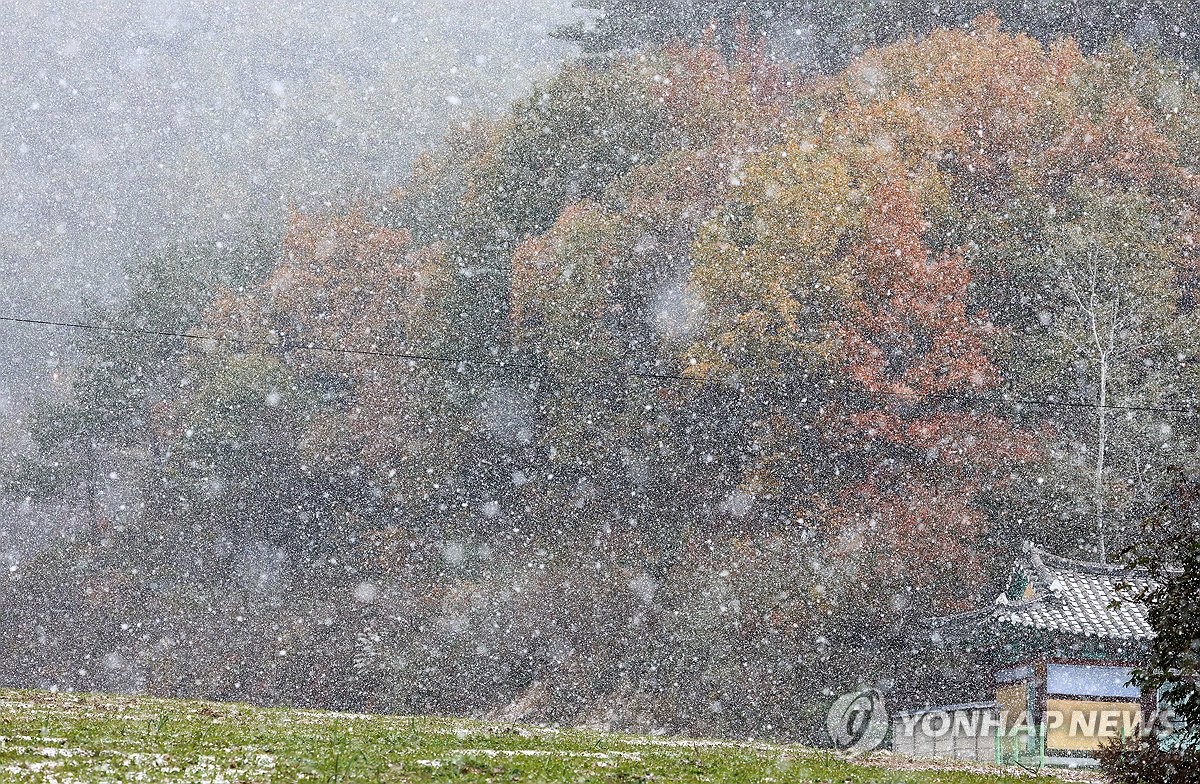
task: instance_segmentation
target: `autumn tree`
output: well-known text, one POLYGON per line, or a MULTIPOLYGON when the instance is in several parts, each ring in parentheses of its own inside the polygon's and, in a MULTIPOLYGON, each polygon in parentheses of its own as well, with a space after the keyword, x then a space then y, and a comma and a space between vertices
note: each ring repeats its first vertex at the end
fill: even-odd
MULTIPOLYGON (((1046 352, 1046 327, 1069 320, 1048 279, 1065 280, 1047 240, 1081 213, 1077 199, 1089 199, 1096 226, 1111 225, 1103 242, 1118 263, 1132 324, 1163 347, 1174 330, 1190 331, 1190 321, 1176 310, 1187 298, 1178 281, 1190 274, 1184 203, 1191 198, 1174 149, 1161 136, 1174 122, 1145 91, 1132 96, 1113 81, 1077 78, 1108 62, 1088 59, 1069 41, 1046 50, 1031 38, 1004 34, 995 18, 981 20, 971 33, 947 32, 873 52, 851 66, 830 89, 814 91, 790 142, 749 159, 745 178, 694 247, 693 285, 707 311, 703 339, 689 348, 698 374, 727 383, 791 373, 805 377, 786 418, 827 437, 822 461, 809 465, 813 449, 802 449, 807 481, 783 482, 799 520, 826 524, 826 546, 861 557, 836 561, 874 575, 875 590, 853 600, 879 610, 866 618, 911 618, 978 598, 969 588, 997 569, 1003 541, 1026 535, 1059 537, 1058 507, 1047 504, 1035 512, 1008 498, 1047 497, 1040 489, 1048 472, 1054 490, 1075 488, 1073 459, 1059 451, 1076 426, 1077 392, 1067 392, 1068 414, 1009 402, 1010 396, 1065 399, 1060 365, 1046 352), (1148 205, 1149 213, 1107 216, 1103 204, 1148 205), (1143 141, 1126 149, 1119 128, 1143 141), (1109 196, 1117 188, 1137 191, 1137 197, 1109 196)), ((1187 382, 1157 348, 1144 345, 1127 367, 1142 363, 1137 382, 1181 392, 1187 382)), ((1125 464, 1120 470, 1127 485, 1149 486, 1125 464)), ((764 459, 754 474, 786 476, 764 459)), ((846 627, 868 635, 861 618, 846 618, 846 627)), ((1128 52, 1117 52, 1118 69, 1130 69, 1128 52)))
POLYGON ((846 305, 847 316, 835 325, 839 369, 846 377, 844 404, 834 406, 827 428, 839 462, 855 480, 839 490, 830 512, 837 547, 853 557, 856 551, 870 559, 877 580, 912 595, 912 608, 927 615, 956 601, 978 599, 973 582, 985 576, 986 536, 991 523, 975 501, 981 491, 1007 482, 1012 466, 1035 457, 1035 441, 992 411, 983 396, 1000 386, 1002 378, 987 349, 993 327, 984 311, 971 311, 968 295, 971 274, 961 254, 949 250, 935 258, 922 240, 923 220, 912 196, 901 184, 882 185, 868 207, 863 237, 852 256, 857 296, 846 305))
POLYGON ((113 474, 130 487, 148 480, 147 471, 164 448, 152 426, 155 409, 178 390, 187 374, 180 362, 191 350, 187 340, 159 332, 186 332, 218 291, 248 287, 266 275, 279 255, 274 238, 259 228, 212 247, 183 243, 129 263, 125 273, 130 290, 125 301, 112 309, 85 303, 86 320, 101 329, 79 333, 74 346, 83 361, 66 376, 67 395, 35 402, 31 415, 32 449, 19 454, 5 472, 4 490, 11 496, 38 501, 64 497, 78 498, 86 526, 111 526, 119 503, 104 497, 104 486, 114 486, 113 474), (145 465, 136 457, 146 452, 152 459, 145 465))
MULTIPOLYGON (((1010 415, 1043 433, 1049 462, 1028 468, 1029 505, 1008 510, 1028 535, 1035 528, 1048 528, 1064 548, 1095 543, 1104 508, 1127 524, 1162 487, 1159 481, 1164 462, 1194 438, 1188 421, 1139 409, 1175 409, 1187 396, 1190 370, 1176 359, 1187 348, 1177 341, 1192 330, 1188 289, 1192 266, 1189 224, 1195 208, 1177 112, 1194 100, 1194 88, 1183 78, 1164 85, 1174 67, 1120 47, 1089 59, 1069 40, 1044 49, 1028 37, 1005 35, 995 17, 978 21, 972 33, 934 32, 927 43, 902 43, 868 55, 847 70, 839 99, 848 106, 842 141, 873 157, 900 155, 929 219, 928 239, 934 249, 961 249, 972 273, 971 300, 985 304, 997 329, 989 342, 999 364, 1008 370, 1007 386, 1013 398, 1049 401, 1051 407, 1010 404, 1010 415), (1100 309, 1109 314, 1115 305, 1126 313, 1115 320, 1114 347, 1088 334, 1085 310, 1097 313, 1097 336, 1104 331, 1100 309), (931 70, 924 54, 931 46, 947 54, 939 67, 931 70), (1098 367, 1107 365, 1102 403, 1098 367), (1114 382, 1114 366, 1128 381, 1114 382), (1066 335, 1076 328, 1074 345, 1066 335)), ((1109 536, 1130 526, 1106 524, 1109 536)))
POLYGON ((739 25, 769 36, 777 56, 806 64, 811 69, 832 70, 841 67, 871 47, 881 47, 942 28, 964 27, 982 13, 994 9, 1010 31, 1022 32, 1044 42, 1070 36, 1093 52, 1115 39, 1152 47, 1164 54, 1193 63, 1199 54, 1187 31, 1195 23, 1193 7, 1179 0, 1160 2, 1114 2, 1110 0, 1086 0, 1065 6, 976 0, 936 6, 916 0, 865 2, 861 0, 703 0, 648 5, 638 0, 575 0, 576 7, 600 12, 598 17, 560 30, 559 37, 578 42, 590 53, 659 45, 675 39, 694 42, 704 35, 714 33, 728 45, 735 39, 739 25))

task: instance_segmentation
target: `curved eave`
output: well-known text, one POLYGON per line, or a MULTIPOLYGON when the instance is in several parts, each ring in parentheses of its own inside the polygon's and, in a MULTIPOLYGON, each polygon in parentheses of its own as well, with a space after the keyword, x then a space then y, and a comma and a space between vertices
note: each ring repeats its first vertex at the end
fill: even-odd
POLYGON ((1040 624, 1009 617, 997 617, 992 619, 1001 624, 1058 634, 1067 634, 1081 637, 1126 642, 1138 642, 1152 640, 1156 635, 1152 632, 1123 635, 1114 634, 1103 631, 1096 631, 1064 627, 1056 625, 1040 624))

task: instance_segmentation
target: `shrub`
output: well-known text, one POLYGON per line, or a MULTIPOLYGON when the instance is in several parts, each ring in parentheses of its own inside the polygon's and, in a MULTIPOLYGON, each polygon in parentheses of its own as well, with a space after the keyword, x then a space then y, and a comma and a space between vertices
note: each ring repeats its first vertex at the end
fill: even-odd
POLYGON ((1098 754, 1101 766, 1114 784, 1200 784, 1200 749, 1189 747, 1163 748, 1157 736, 1139 737, 1114 742, 1103 747, 1098 754))

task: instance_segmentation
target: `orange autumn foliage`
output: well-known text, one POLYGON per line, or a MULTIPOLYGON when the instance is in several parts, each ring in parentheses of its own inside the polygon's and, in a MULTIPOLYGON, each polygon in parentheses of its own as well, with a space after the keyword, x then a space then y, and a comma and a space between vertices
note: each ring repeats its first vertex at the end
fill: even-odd
POLYGON ((865 239, 854 254, 862 300, 850 304, 851 318, 837 325, 845 373, 870 393, 912 400, 952 390, 981 390, 998 386, 1000 374, 987 357, 984 340, 991 328, 985 312, 968 313, 966 301, 969 273, 961 254, 947 252, 934 259, 921 238, 922 220, 914 199, 903 187, 888 183, 877 190, 866 217, 865 239))
POLYGON ((993 330, 984 311, 970 312, 967 293, 971 275, 960 253, 946 252, 935 258, 922 240, 924 224, 914 197, 900 185, 889 183, 876 189, 866 213, 863 239, 852 255, 861 295, 847 306, 849 317, 837 324, 840 366, 862 408, 842 411, 843 418, 830 424, 829 435, 853 444, 864 478, 843 488, 829 514, 838 533, 838 545, 867 553, 881 579, 905 579, 927 588, 950 572, 980 561, 978 543, 989 522, 971 502, 981 488, 1004 482, 1013 465, 1037 457, 1035 440, 994 415, 971 410, 971 395, 998 387, 1002 377, 988 355, 986 339, 993 330), (914 575, 911 565, 920 563, 923 570, 914 575))

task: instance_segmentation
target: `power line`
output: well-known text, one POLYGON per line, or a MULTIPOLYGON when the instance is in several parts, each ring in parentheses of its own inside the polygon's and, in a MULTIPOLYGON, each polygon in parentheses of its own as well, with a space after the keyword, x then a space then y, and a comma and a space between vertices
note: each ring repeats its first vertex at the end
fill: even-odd
MULTIPOLYGON (((311 343, 274 342, 154 329, 9 316, 0 316, 0 321, 27 325, 201 341, 211 341, 240 347, 249 346, 286 351, 303 351, 454 364, 474 364, 498 367, 546 371, 547 367, 478 357, 456 357, 410 352, 382 351, 374 349, 352 348, 311 343)), ((1075 401, 1009 397, 990 398, 982 397, 969 399, 942 393, 927 393, 924 397, 966 403, 972 402, 1095 410, 1099 408, 1118 411, 1182 414, 1194 415, 1199 410, 1194 406, 1183 408, 1088 403, 1075 401)), ((644 371, 615 371, 615 375, 644 378, 656 380, 702 383, 707 379, 692 376, 644 371)))
MULTIPOLYGON (((1000 398, 993 398, 992 401, 1012 404, 1084 409, 1093 410, 1100 408, 1119 411, 1194 414, 1198 412, 1198 407, 1180 408, 1173 408, 1116 404, 1106 404, 1102 406, 1094 403, 1060 400, 1050 400, 1022 398, 1004 396, 1000 398)), ((962 401, 963 399, 955 396, 936 393, 929 393, 924 397, 939 398, 962 401)), ((986 402, 989 398, 981 398, 978 400, 986 402)))
POLYGON ((252 346, 286 350, 304 350, 328 353, 374 356, 379 357, 431 361, 457 364, 468 360, 434 355, 399 352, 386 352, 368 349, 359 349, 311 344, 292 344, 224 337, 186 332, 176 332, 129 327, 69 322, 6 316, 0 316, 0 321, 23 324, 105 332, 216 342, 240 346, 252 346))
MULTIPOLYGON (((474 364, 498 367, 546 371, 547 367, 478 357, 457 357, 411 352, 383 351, 374 349, 356 348, 310 343, 274 342, 234 337, 225 337, 189 332, 180 332, 124 326, 59 321, 22 317, 0 316, 0 322, 4 322, 92 331, 215 342, 241 347, 250 346, 282 351, 294 350, 419 361, 427 361, 451 364, 474 364)), ((704 380, 693 377, 645 371, 625 371, 617 374, 654 379, 699 382, 704 380)))

